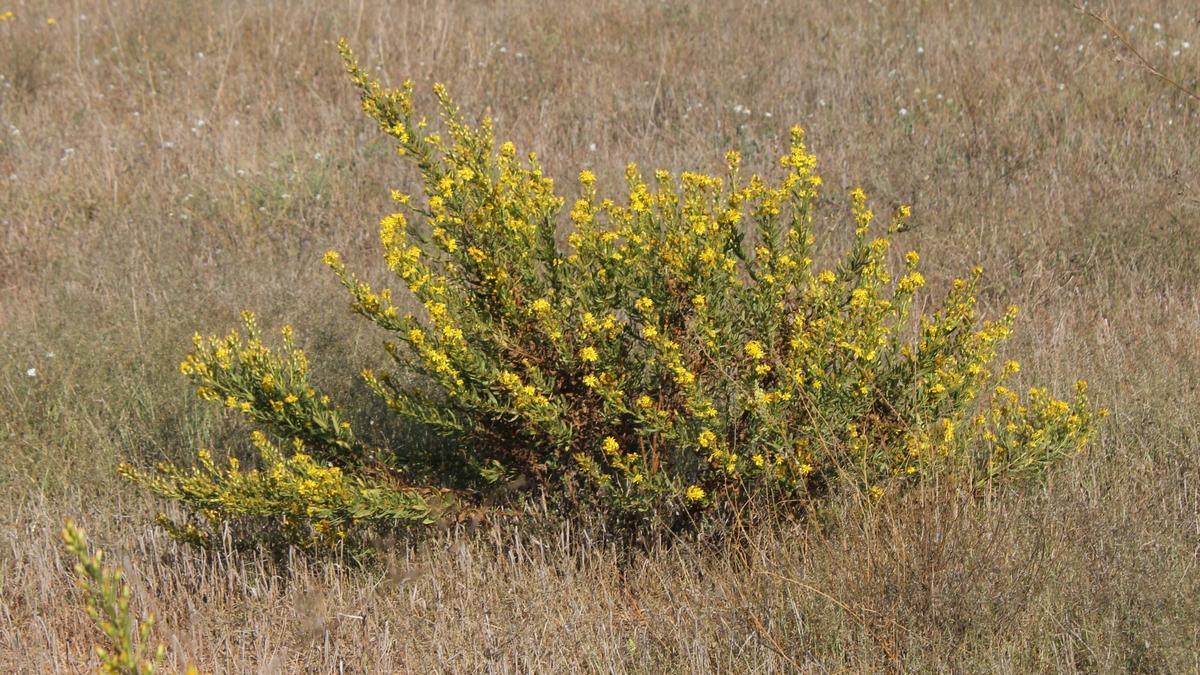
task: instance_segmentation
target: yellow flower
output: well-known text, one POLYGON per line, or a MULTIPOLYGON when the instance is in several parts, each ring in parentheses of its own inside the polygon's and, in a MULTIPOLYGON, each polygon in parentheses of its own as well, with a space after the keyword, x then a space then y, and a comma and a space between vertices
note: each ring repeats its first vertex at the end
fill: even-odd
POLYGON ((902 292, 911 292, 921 287, 925 284, 925 280, 923 276, 920 272, 914 271, 901 278, 898 288, 902 292))
POLYGON ((648 313, 654 308, 654 301, 648 297, 642 297, 635 302, 635 306, 641 313, 648 313))
POLYGON ((687 488, 685 495, 688 501, 693 502, 700 502, 706 497, 705 492, 700 486, 692 485, 687 488))
POLYGON ((713 446, 717 439, 716 434, 710 430, 706 429, 699 434, 697 441, 701 448, 708 448, 713 446))
POLYGON ((531 310, 538 314, 543 314, 548 313, 551 309, 551 304, 546 298, 540 298, 531 303, 531 310))
POLYGON ((425 305, 431 318, 437 320, 447 315, 447 307, 445 303, 437 302, 430 302, 425 305))
POLYGON ((699 310, 704 309, 707 301, 705 295, 697 295, 693 297, 692 302, 694 307, 699 310))
POLYGON ((579 350, 578 354, 580 359, 585 362, 593 362, 597 361, 598 357, 597 351, 590 345, 579 350))
POLYGON ((689 386, 695 382, 695 375, 682 366, 673 367, 674 379, 676 383, 682 386, 689 386))
POLYGON ((637 399, 637 405, 642 408, 649 408, 653 406, 653 400, 647 395, 643 395, 637 399))
POLYGON ((620 448, 619 444, 612 436, 606 436, 602 442, 602 449, 607 454, 614 454, 618 452, 620 448))
POLYGON ((760 342, 754 340, 746 342, 745 351, 747 355, 756 360, 764 359, 765 352, 760 342))

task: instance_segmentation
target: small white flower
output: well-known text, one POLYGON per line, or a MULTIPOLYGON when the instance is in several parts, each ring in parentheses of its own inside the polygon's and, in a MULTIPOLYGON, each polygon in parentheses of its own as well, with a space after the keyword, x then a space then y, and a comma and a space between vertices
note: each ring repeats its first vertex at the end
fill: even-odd
POLYGON ((903 107, 898 110, 900 117, 906 117, 909 113, 908 109, 903 107))
POLYGON ((37 373, 37 372, 36 368, 31 368, 27 369, 26 374, 29 377, 36 377, 37 373))

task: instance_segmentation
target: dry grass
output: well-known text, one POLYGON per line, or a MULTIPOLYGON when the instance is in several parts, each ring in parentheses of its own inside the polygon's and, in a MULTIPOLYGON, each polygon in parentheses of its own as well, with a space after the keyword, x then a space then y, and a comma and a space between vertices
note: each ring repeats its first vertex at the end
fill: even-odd
MULTIPOLYGON (((1116 55, 1096 23, 1060 3, 848 2, 687 3, 631 0, 469 2, 99 2, 29 2, 11 6, 17 18, 0 28, 0 487, 0 670, 71 673, 87 665, 94 633, 76 602, 56 534, 63 517, 74 516, 115 559, 127 562, 139 599, 156 614, 176 668, 188 660, 215 672, 447 670, 537 671, 1195 671, 1200 669, 1200 436, 1193 420, 1200 403, 1200 137, 1196 104, 1116 55), (376 356, 379 336, 352 319, 319 253, 336 246, 361 270, 377 264, 373 229, 390 187, 410 180, 357 108, 333 48, 339 34, 391 79, 443 80, 467 111, 492 110, 499 134, 542 154, 552 174, 566 180, 585 165, 611 185, 629 159, 649 166, 714 168, 727 147, 741 149, 746 167, 764 168, 782 148, 789 124, 804 123, 831 187, 862 183, 878 204, 913 202, 917 226, 897 243, 920 250, 935 286, 977 262, 990 271, 983 299, 993 310, 1014 301, 1025 309, 1013 346, 1030 378, 1064 388, 1083 375, 1114 414, 1092 453, 1069 463, 1045 485, 971 502, 940 488, 879 510, 836 504, 824 531, 782 525, 733 550, 676 544, 630 564, 566 531, 515 532, 508 526, 444 533, 420 545, 398 545, 387 569, 354 569, 329 561, 296 560, 285 569, 244 555, 202 557, 171 544, 148 523, 158 504, 114 477, 117 462, 185 458, 197 447, 241 438, 235 423, 196 403, 174 370, 193 330, 224 331, 243 307, 256 308, 265 323, 294 322, 331 389, 364 397, 352 374, 376 356)), ((1114 3, 1112 18, 1158 67, 1194 90, 1200 74, 1200 13, 1186 0, 1114 3)))

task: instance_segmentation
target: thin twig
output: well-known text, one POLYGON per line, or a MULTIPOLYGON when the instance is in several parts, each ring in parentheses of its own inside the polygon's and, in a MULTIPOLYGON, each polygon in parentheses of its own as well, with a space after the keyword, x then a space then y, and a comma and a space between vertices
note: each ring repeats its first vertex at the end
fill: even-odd
POLYGON ((1185 95, 1196 103, 1200 103, 1200 95, 1194 90, 1188 88, 1166 74, 1146 58, 1130 41, 1127 37, 1114 23, 1109 17, 1078 3, 1074 5, 1076 10, 1096 21, 1108 32, 1112 34, 1135 58, 1141 67, 1155 77, 1166 83, 1185 95))

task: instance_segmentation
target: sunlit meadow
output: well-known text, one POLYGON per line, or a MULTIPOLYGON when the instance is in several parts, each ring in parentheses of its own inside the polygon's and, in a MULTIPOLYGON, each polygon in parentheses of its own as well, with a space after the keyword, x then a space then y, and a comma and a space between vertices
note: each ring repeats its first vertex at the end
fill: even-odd
MULTIPOLYGON (((1064 3, 709 3, 612 1, 541 3, 146 3, 16 2, 0 6, 0 486, 0 669, 16 672, 72 672, 97 666, 106 637, 85 609, 97 594, 80 587, 59 531, 70 517, 125 575, 133 617, 155 616, 145 649, 163 645, 165 670, 244 671, 1096 671, 1185 672, 1200 669, 1200 492, 1194 412, 1200 403, 1197 102, 1186 93, 1200 84, 1200 15, 1190 2, 1093 3, 1110 28, 1064 3), (391 373, 382 286, 413 287, 380 244, 380 219, 397 210, 391 191, 422 194, 422 175, 366 115, 336 48, 341 35, 383 83, 416 82, 412 104, 435 117, 434 82, 443 82, 468 121, 489 117, 498 139, 535 153, 565 202, 559 244, 568 249, 571 226, 610 258, 597 218, 621 230, 623 213, 586 200, 590 187, 624 205, 638 192, 625 167, 727 177, 730 167, 787 182, 779 156, 817 157, 821 188, 810 232, 826 253, 812 256, 813 283, 861 240, 854 223, 870 208, 888 245, 875 267, 922 289, 911 296, 846 280, 846 302, 907 304, 908 316, 933 316, 978 265, 971 310, 1006 330, 984 362, 1010 392, 1043 391, 1045 409, 1070 420, 1076 379, 1110 415, 1027 480, 987 481, 988 461, 956 474, 907 459, 910 438, 845 404, 837 432, 850 440, 873 428, 869 449, 898 448, 852 489, 822 492, 821 504, 767 517, 740 498, 766 480, 773 495, 833 474, 837 456, 740 451, 745 423, 783 449, 808 421, 719 405, 714 375, 675 353, 692 347, 672 329, 727 304, 767 301, 713 284, 674 308, 668 295, 609 307, 634 337, 593 340, 582 310, 530 297, 523 318, 587 394, 582 410, 614 409, 586 426, 586 443, 570 473, 625 526, 656 510, 688 516, 629 547, 608 522, 552 517, 563 506, 529 484, 562 478, 512 470, 516 444, 475 467, 466 507, 414 514, 425 534, 362 532, 372 556, 354 558, 340 521, 293 529, 257 548, 216 511, 205 552, 176 541, 154 521, 188 522, 190 509, 121 477, 196 464, 198 448, 212 448, 224 477, 227 451, 251 465, 271 452, 251 433, 275 408, 247 417, 234 390, 209 403, 196 396, 196 367, 221 347, 191 336, 226 335, 250 308, 276 350, 284 324, 311 366, 309 387, 339 404, 326 439, 336 446, 344 422, 374 447, 444 448, 431 420, 397 422, 397 391, 361 372, 391 373), (656 471, 623 449, 642 443, 704 449, 656 471), (601 375, 628 377, 631 355, 662 374, 612 393, 601 375), (648 435, 619 420, 677 415, 683 421, 648 435), (711 510, 722 528, 689 526, 711 510), (1130 45, 1169 80, 1150 73, 1130 45)), ((721 366, 750 392, 791 397, 822 378, 780 341, 714 324, 731 341, 721 366), (803 369, 793 392, 781 376, 803 369)), ((414 346, 412 364, 446 375, 421 345, 444 351, 464 325, 449 322, 414 346)), ((482 265, 460 234, 444 228, 428 251, 482 265)), ((747 275, 776 274, 781 251, 748 249, 747 275)), ((488 366, 517 405, 529 373, 488 366)), ((557 433, 544 414, 515 427, 532 444, 557 433)), ((420 328, 437 298, 404 296, 395 320, 415 311, 420 328)), ((89 578, 106 579, 71 535, 89 578)), ((690 223, 689 247, 716 232, 690 223)), ((845 349, 868 361, 863 331, 845 349)), ((599 302, 581 289, 571 302, 599 302)))

